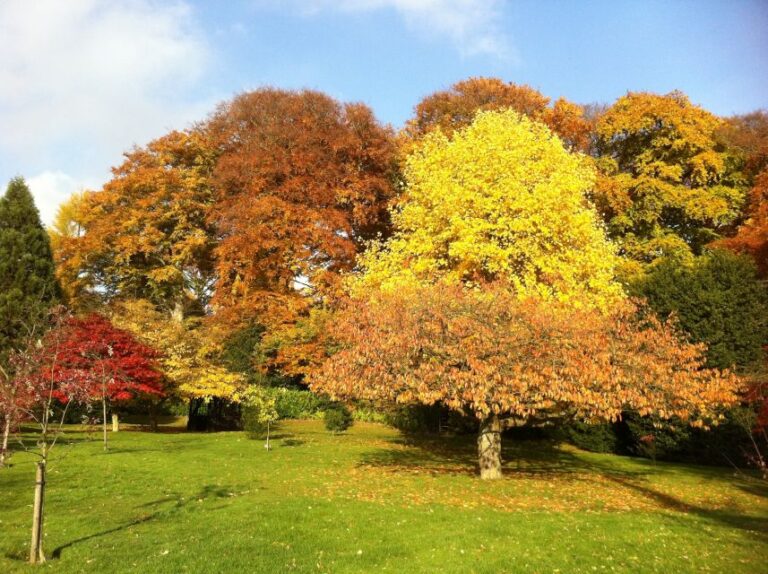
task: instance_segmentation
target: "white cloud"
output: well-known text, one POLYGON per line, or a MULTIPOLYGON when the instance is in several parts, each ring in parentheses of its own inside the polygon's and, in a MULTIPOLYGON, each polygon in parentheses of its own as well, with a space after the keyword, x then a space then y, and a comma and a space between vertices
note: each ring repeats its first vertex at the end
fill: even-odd
POLYGON ((408 27, 417 33, 435 37, 439 36, 446 37, 453 42, 463 56, 489 55, 506 60, 518 60, 517 55, 509 40, 502 32, 499 23, 501 16, 501 0, 294 0, 294 5, 300 6, 305 13, 309 14, 324 10, 335 10, 345 12, 355 12, 388 9, 395 10, 405 21, 408 27))
POLYGON ((26 181, 35 198, 36 205, 40 211, 41 219, 45 225, 50 225, 55 217, 58 207, 62 203, 74 192, 95 187, 94 182, 80 181, 61 171, 46 171, 32 177, 27 178, 26 181))
POLYGON ((80 180, 106 176, 108 167, 120 161, 120 154, 137 142, 141 144, 171 128, 183 127, 190 121, 201 117, 210 104, 186 96, 200 80, 210 61, 210 50, 196 27, 189 7, 182 2, 157 2, 149 0, 1 0, 0 10, 0 168, 12 169, 14 173, 39 173, 34 179, 55 198, 59 196, 50 190, 71 187, 61 169, 80 180))

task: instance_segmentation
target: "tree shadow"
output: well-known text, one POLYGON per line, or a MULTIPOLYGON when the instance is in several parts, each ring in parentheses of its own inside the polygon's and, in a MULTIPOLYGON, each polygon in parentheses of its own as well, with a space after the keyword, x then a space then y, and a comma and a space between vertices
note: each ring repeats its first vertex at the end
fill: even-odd
POLYGON ((307 441, 291 438, 286 438, 281 441, 280 446, 283 447, 294 447, 304 445, 307 441))
MULTIPOLYGON (((582 456, 561 447, 556 441, 539 439, 522 441, 509 440, 505 438, 502 447, 502 457, 504 461, 504 479, 509 480, 520 480, 525 478, 589 481, 599 478, 611 482, 648 500, 657 507, 671 512, 665 516, 673 520, 682 520, 682 514, 694 515, 710 522, 741 530, 762 541, 768 541, 768 516, 745 515, 734 509, 709 508, 688 502, 653 487, 648 479, 654 476, 661 476, 673 471, 673 467, 667 467, 662 463, 655 465, 634 459, 635 465, 640 464, 639 468, 621 468, 601 463, 595 458, 582 456)), ((418 471, 436 474, 467 475, 477 476, 475 441, 473 436, 442 437, 435 435, 407 435, 388 439, 391 447, 366 453, 359 459, 359 466, 371 466, 394 471, 418 471)), ((768 485, 754 480, 734 479, 730 485, 760 497, 768 496, 768 485)), ((688 471, 713 480, 722 480, 722 475, 711 468, 702 468, 692 465, 684 465, 688 471)))
POLYGON ((179 511, 203 500, 228 498, 233 496, 231 488, 218 485, 205 485, 197 494, 185 497, 177 493, 139 505, 136 509, 150 509, 150 513, 114 527, 87 535, 68 542, 55 548, 51 555, 53 559, 60 559, 65 550, 79 544, 125 530, 137 525, 144 524, 179 511))
MULTIPOLYGON (((751 536, 763 541, 768 541, 768 516, 753 516, 728 510, 708 508, 692 504, 633 480, 628 480, 611 472, 603 472, 602 476, 608 480, 620 485, 624 488, 634 491, 651 500, 663 509, 685 514, 689 514, 732 528, 745 531, 751 536)), ((675 515, 668 515, 671 519, 676 519, 675 515)), ((595 466, 599 470, 601 466, 595 466)))
MULTIPOLYGON (((414 434, 387 439, 393 448, 381 449, 365 453, 360 460, 360 466, 420 470, 438 474, 477 475, 477 455, 475 437, 464 435, 444 437, 437 435, 418 435, 414 434)), ((505 438, 502 442, 502 456, 504 471, 507 477, 553 476, 575 478, 591 471, 590 463, 561 448, 556 441, 541 439, 521 441, 509 440, 505 438)), ((641 474, 635 471, 612 469, 615 473, 623 475, 641 474)))

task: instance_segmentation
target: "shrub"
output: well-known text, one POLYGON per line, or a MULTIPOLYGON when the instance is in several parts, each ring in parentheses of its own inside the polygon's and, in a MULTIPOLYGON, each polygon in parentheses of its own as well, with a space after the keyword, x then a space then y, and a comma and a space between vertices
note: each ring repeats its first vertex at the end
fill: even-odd
POLYGON ((247 390, 242 402, 241 411, 241 421, 243 429, 248 437, 252 439, 258 439, 266 436, 269 442, 269 433, 270 425, 278 419, 278 415, 275 405, 275 400, 264 388, 253 386, 247 390))
POLYGON ((326 429, 332 432, 337 433, 344 432, 352 425, 353 421, 352 414, 346 406, 339 404, 330 407, 325 410, 324 419, 326 429))
POLYGON ((260 410, 258 407, 250 406, 243 406, 241 410, 241 419, 243 430, 248 438, 253 439, 260 439, 265 437, 267 429, 267 423, 262 420, 260 416, 260 410))
POLYGON ((327 400, 307 390, 303 390, 280 388, 268 389, 275 401, 275 405, 279 419, 296 419, 317 418, 327 404, 327 400))

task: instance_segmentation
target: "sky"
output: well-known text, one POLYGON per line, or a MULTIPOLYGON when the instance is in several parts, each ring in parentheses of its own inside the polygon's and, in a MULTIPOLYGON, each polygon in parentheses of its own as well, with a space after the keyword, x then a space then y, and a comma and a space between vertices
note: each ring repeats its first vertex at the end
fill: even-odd
POLYGON ((342 101, 361 101, 371 106, 381 121, 400 128, 421 98, 470 76, 491 76, 534 87, 553 99, 562 96, 580 103, 609 103, 629 91, 683 91, 695 102, 722 116, 768 108, 768 3, 764 0, 639 0, 633 1, 485 0, 0 0, 0 186, 19 174, 29 183, 45 223, 51 223, 58 205, 76 190, 100 188, 125 152, 173 129, 182 129, 205 118, 218 104, 241 92, 265 86, 319 89, 342 101))

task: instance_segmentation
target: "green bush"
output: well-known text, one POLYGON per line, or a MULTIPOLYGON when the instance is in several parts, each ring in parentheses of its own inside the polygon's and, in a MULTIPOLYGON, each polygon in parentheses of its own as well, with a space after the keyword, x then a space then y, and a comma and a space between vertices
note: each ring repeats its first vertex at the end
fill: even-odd
POLYGON ((241 410, 241 421, 243 430, 248 438, 253 439, 261 439, 266 436, 267 428, 267 423, 263 421, 259 407, 253 406, 243 406, 241 410))
POLYGON ((282 388, 272 388, 268 391, 275 399, 277 412, 280 419, 296 419, 317 418, 322 412, 329 401, 307 390, 302 390, 282 388))
POLYGON ((331 406, 325 410, 324 419, 326 429, 335 433, 345 432, 353 423, 353 418, 351 413, 346 406, 339 404, 331 406))
POLYGON ((382 410, 378 410, 369 406, 365 406, 355 405, 352 413, 353 421, 381 423, 385 424, 388 423, 388 414, 382 410))

